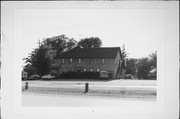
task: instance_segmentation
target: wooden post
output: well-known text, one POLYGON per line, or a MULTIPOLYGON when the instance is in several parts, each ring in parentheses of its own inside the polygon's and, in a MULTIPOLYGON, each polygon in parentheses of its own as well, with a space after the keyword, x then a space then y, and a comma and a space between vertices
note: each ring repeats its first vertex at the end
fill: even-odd
POLYGON ((83 93, 87 93, 89 90, 89 84, 87 83, 85 83, 85 92, 83 93))
POLYGON ((25 85, 25 90, 27 90, 29 86, 28 87, 28 82, 26 82, 25 85))

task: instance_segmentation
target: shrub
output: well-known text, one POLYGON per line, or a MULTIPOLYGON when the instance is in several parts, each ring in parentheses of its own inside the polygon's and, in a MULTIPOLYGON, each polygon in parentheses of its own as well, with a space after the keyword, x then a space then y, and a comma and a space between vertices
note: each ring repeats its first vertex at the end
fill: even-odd
POLYGON ((68 71, 70 72, 65 72, 60 75, 59 78, 70 79, 98 79, 99 77, 99 72, 76 72, 68 71))

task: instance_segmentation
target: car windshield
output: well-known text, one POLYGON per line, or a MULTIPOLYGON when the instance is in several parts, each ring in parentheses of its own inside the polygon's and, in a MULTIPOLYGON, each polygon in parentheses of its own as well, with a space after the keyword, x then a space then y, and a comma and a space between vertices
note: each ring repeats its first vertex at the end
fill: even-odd
POLYGON ((101 72, 99 73, 105 75, 109 73, 107 72, 103 71, 105 72, 101 72))
POLYGON ((50 76, 52 74, 47 74, 44 76, 50 76))

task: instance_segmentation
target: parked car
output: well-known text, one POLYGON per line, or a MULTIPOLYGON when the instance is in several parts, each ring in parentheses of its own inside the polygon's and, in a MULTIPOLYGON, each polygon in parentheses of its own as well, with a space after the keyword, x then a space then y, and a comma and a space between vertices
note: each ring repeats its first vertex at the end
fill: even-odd
POLYGON ((26 79, 28 80, 37 80, 41 77, 39 75, 33 74, 35 75, 31 75, 31 76, 26 79))
POLYGON ((133 79, 133 78, 132 74, 126 74, 125 77, 125 79, 133 79))
POLYGON ((152 70, 147 74, 147 78, 149 79, 153 79, 156 80, 157 76, 157 69, 156 68, 152 70))
POLYGON ((46 79, 55 79, 55 76, 51 74, 45 74, 45 75, 40 78, 45 80, 46 79))
POLYGON ((100 79, 108 79, 109 77, 108 72, 106 71, 100 71, 100 79))

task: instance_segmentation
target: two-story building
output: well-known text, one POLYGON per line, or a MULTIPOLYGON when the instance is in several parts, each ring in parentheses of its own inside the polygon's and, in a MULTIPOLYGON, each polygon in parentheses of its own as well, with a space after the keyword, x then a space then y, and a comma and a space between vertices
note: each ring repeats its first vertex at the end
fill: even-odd
POLYGON ((108 71, 110 77, 113 78, 119 78, 120 73, 121 61, 121 52, 120 47, 110 47, 92 48, 83 48, 77 47, 73 49, 60 55, 60 57, 55 59, 53 64, 54 70, 52 70, 54 73, 58 74, 58 75, 63 73, 64 72, 72 71, 77 72, 93 72, 108 71))

